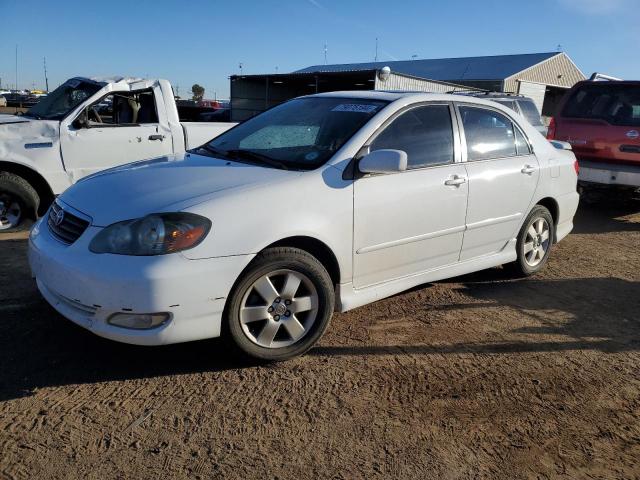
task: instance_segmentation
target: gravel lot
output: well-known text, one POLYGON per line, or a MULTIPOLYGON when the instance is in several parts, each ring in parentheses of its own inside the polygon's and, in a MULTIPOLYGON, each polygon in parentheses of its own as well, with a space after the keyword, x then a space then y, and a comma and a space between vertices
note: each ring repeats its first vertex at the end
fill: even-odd
POLYGON ((359 479, 380 478, 437 479, 640 478, 640 201, 581 207, 573 234, 556 247, 543 274, 526 280, 512 279, 500 268, 422 287, 336 317, 321 344, 304 357, 275 365, 256 365, 236 358, 220 340, 153 348, 120 345, 91 335, 62 318, 41 299, 27 270, 25 234, 0 237, 0 478, 329 478, 359 479))

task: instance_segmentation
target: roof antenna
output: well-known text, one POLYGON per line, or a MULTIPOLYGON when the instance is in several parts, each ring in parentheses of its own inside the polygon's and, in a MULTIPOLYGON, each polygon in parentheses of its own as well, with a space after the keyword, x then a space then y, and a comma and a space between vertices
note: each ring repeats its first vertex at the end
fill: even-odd
POLYGON ((376 37, 375 40, 375 54, 374 61, 377 62, 378 60, 378 37, 376 37))

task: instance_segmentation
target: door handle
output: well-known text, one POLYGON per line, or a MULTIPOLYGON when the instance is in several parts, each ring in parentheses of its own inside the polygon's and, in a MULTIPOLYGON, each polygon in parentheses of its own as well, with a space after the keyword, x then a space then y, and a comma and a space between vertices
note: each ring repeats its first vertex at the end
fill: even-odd
POLYGON ((158 134, 152 134, 154 135, 149 135, 148 139, 153 141, 154 140, 158 140, 163 141, 164 137, 164 135, 158 134))
POLYGON ((534 167, 530 165, 526 165, 521 169, 521 173, 531 175, 536 170, 535 167, 534 167))
POLYGON ((463 184, 467 181, 465 177, 462 177, 457 175, 453 175, 452 177, 446 180, 445 180, 444 184, 448 186, 454 186, 458 187, 463 184))

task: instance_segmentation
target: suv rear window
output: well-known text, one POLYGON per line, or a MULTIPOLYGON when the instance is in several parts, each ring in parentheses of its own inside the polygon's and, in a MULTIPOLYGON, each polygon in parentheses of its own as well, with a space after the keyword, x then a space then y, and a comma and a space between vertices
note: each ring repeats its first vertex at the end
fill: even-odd
POLYGON ((524 100, 518 100, 519 105, 522 113, 524 117, 528 120, 531 125, 535 126, 539 126, 543 125, 541 120, 539 111, 535 105, 532 101, 524 100))
POLYGON ((568 100, 561 114, 565 117, 593 119, 600 119, 614 125, 629 126, 640 126, 640 85, 610 84, 588 84, 577 89, 568 100))

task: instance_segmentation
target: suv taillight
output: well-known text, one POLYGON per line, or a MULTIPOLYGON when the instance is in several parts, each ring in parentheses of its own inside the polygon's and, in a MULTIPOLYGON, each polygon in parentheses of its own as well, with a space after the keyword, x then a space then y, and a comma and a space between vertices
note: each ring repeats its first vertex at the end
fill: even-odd
POLYGON ((550 122, 547 133, 547 139, 551 140, 555 139, 556 133, 556 122, 554 117, 552 117, 550 121, 550 122))
POLYGON ((579 173, 579 164, 577 160, 575 160, 574 163, 574 168, 577 176, 579 173))

